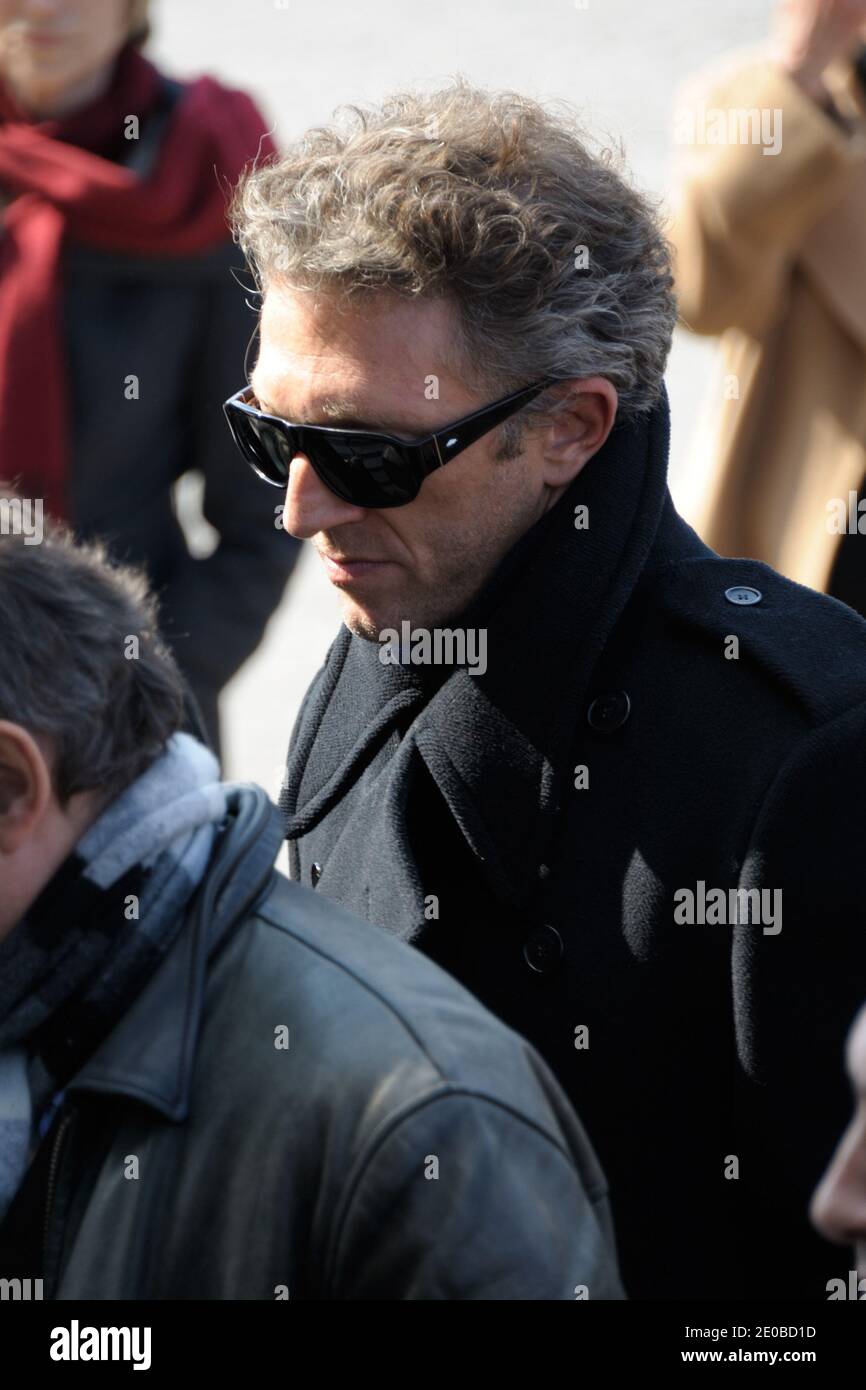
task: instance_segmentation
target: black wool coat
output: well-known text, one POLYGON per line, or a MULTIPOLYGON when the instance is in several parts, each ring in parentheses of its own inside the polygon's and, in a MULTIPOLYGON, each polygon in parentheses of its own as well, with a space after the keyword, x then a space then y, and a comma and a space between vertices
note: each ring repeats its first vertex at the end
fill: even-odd
POLYGON ((543 1054, 586 1125, 608 1177, 626 1290, 636 1298, 826 1297, 826 1281, 849 1270, 851 1253, 823 1242, 808 1226, 807 1203, 850 1113, 842 1056, 846 1030, 866 994, 863 846, 866 841, 866 623, 843 604, 786 581, 760 562, 719 558, 676 514, 666 487, 669 412, 665 397, 641 423, 621 422, 556 506, 520 541, 469 612, 450 624, 487 632, 487 669, 382 665, 379 648, 341 630, 305 700, 294 732, 283 792, 293 875, 416 946, 448 969, 543 1054), (763 899, 732 898, 738 890, 763 889, 763 899))

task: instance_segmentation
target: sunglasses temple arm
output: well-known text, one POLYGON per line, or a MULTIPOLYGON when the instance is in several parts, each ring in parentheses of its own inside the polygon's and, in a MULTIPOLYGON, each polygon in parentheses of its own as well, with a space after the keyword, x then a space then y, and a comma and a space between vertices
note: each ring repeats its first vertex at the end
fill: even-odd
POLYGON ((512 396, 495 406, 485 408, 467 417, 461 422, 434 435, 432 441, 443 464, 454 452, 446 450, 447 441, 456 435, 459 439, 460 451, 470 445, 504 420, 510 417, 553 384, 553 379, 536 385, 512 396))

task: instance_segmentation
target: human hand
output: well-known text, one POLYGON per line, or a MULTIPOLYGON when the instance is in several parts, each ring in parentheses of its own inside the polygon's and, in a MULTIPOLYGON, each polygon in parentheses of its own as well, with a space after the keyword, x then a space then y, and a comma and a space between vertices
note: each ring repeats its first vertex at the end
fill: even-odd
POLYGON ((827 94, 821 77, 829 64, 850 54, 866 39, 866 0, 780 0, 774 16, 774 57, 808 95, 819 101, 827 94))

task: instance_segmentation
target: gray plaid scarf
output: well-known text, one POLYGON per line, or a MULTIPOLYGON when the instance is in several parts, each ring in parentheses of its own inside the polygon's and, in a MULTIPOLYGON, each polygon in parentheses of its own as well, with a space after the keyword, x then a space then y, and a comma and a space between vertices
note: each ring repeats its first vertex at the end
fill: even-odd
POLYGON ((34 1119, 65 1077, 57 1075, 41 1051, 41 1041, 60 1014, 73 1020, 88 1052, 106 1034, 158 964, 183 925, 183 911, 205 873, 219 821, 226 815, 226 796, 215 757, 188 734, 176 734, 164 753, 96 819, 23 919, 0 944, 0 1221, 17 1192, 35 1147, 34 1119))

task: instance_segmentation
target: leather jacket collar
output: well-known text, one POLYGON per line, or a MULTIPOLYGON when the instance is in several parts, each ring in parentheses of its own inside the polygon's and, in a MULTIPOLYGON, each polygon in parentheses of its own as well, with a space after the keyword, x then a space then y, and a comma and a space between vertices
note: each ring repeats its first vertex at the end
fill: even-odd
POLYGON ((268 887, 282 838, 282 826, 279 814, 262 789, 252 784, 234 784, 229 792, 227 817, 216 844, 208 870, 189 910, 188 921, 163 961, 119 1022, 66 1087, 66 1093, 87 1092, 123 1094, 153 1107, 170 1120, 180 1122, 187 1118, 191 1080, 205 991, 207 960, 231 927, 248 912, 268 887))

